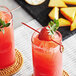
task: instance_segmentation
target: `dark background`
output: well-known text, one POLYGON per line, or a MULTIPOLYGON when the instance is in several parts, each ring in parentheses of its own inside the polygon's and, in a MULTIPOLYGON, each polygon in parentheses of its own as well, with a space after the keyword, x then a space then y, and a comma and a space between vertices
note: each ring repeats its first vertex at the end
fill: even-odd
MULTIPOLYGON (((31 16, 32 14, 32 17, 36 19, 42 26, 46 26, 51 19, 48 17, 49 12, 53 9, 48 7, 49 0, 46 0, 43 4, 35 6, 33 6, 28 4, 23 0, 14 0, 21 6, 22 6, 23 9, 27 11, 31 16)), ((69 26, 67 27, 61 27, 58 29, 61 33, 63 37, 63 41, 64 40, 76 33, 76 30, 72 31, 71 33, 70 28, 69 26)), ((74 5, 69 5, 67 6, 72 7, 76 6, 76 5, 72 6, 74 5)), ((60 12, 60 16, 59 14, 60 18, 62 18, 60 17, 64 18, 61 14, 60 12)))

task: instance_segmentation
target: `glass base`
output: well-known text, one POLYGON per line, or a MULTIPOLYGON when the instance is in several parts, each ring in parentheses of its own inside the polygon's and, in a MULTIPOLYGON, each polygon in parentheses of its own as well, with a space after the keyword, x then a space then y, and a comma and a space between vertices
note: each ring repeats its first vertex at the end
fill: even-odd
POLYGON ((23 57, 21 53, 16 49, 15 48, 15 53, 16 59, 15 63, 7 68, 3 69, 0 69, 0 76, 11 76, 20 70, 23 64, 23 57))
MULTIPOLYGON (((69 75, 64 69, 62 75, 63 76, 69 76, 69 75)), ((34 76, 33 73, 32 76, 34 76)))

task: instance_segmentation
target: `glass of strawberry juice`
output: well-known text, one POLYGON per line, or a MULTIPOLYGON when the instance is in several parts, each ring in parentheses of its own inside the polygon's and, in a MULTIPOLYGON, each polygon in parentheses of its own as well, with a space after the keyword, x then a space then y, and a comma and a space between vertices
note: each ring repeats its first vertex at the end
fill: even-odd
MULTIPOLYGON (((4 35, 2 31, 0 31, 0 69, 2 69, 6 68, 11 65, 15 62, 15 52, 14 41, 14 37, 13 24, 12 15, 10 11, 7 7, 3 6, 0 6, 0 19, 1 19, 6 23, 10 23, 10 26, 6 27, 4 27, 4 35)), ((0 28, 1 30, 3 29, 1 28, 0 28)))
MULTIPOLYGON (((62 65, 62 53, 59 51, 61 51, 61 47, 57 44, 54 42, 50 40, 51 41, 44 41, 46 40, 42 41, 44 40, 39 40, 38 35, 39 37, 39 34, 35 32, 32 37, 32 41, 31 39, 32 43, 32 51, 33 65, 34 74, 32 75, 37 76, 62 76, 62 70, 63 72, 62 65)), ((62 37, 61 33, 57 31, 57 33, 56 31, 53 37, 53 41, 54 40, 57 42, 61 43, 62 41, 62 37)))

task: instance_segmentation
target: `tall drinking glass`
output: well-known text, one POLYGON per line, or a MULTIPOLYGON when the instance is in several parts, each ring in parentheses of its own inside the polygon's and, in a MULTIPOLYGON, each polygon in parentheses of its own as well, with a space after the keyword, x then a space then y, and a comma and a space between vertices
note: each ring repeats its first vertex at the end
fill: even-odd
MULTIPOLYGON (((62 65, 62 56, 61 49, 60 45, 58 45, 52 41, 47 41, 39 40, 38 36, 39 34, 35 32, 32 37, 32 51, 33 65, 34 74, 32 75, 37 76, 62 76, 62 70, 63 72, 62 65)), ((57 42, 61 43, 62 41, 62 34, 61 36, 60 32, 56 31, 58 32, 55 32, 53 39, 54 40, 57 42)))
MULTIPOLYGON (((10 23, 10 26, 6 27, 4 27, 4 32, 0 31, 0 69, 3 69, 11 65, 15 62, 15 51, 14 38, 13 24, 13 22, 12 18, 13 18, 11 13, 9 9, 8 8, 4 6, 0 6, 0 19, 1 19, 6 23, 10 23)), ((2 30, 3 28, 0 27, 1 30, 2 30)))

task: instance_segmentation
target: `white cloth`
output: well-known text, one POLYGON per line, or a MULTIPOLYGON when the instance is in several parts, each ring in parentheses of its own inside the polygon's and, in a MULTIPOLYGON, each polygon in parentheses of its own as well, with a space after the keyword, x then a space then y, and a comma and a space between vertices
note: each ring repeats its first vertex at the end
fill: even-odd
MULTIPOLYGON (((14 75, 15 76, 31 76, 31 75, 33 72, 32 60, 32 56, 31 41, 31 37, 34 31, 25 26, 21 24, 23 26, 21 26, 16 29, 15 29, 14 33, 15 37, 15 48, 19 49, 19 52, 20 50, 22 54, 24 59, 24 63, 22 68, 19 72, 14 75)), ((75 37, 76 39, 76 34, 72 36, 64 41, 63 40, 63 44, 65 48, 65 49, 63 53, 63 69, 67 71, 68 72, 70 76, 76 76, 76 41, 75 37)), ((32 22, 26 23, 32 27, 34 27, 36 29, 40 27, 43 27, 35 20, 30 21, 32 22)))

